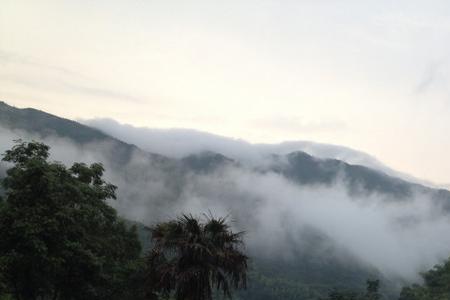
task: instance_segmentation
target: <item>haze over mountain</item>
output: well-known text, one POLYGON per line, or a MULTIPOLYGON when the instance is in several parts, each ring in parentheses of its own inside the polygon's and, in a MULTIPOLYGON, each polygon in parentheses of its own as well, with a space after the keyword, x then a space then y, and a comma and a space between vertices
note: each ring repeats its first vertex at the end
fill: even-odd
MULTIPOLYGON (((118 201, 113 204, 125 218, 147 224, 167 219, 183 212, 199 214, 209 211, 217 215, 230 215, 237 230, 247 230, 246 243, 255 263, 252 287, 245 295, 245 299, 257 299, 263 295, 266 299, 295 299, 294 294, 309 295, 313 298, 324 294, 331 286, 362 287, 367 277, 381 277, 386 283, 386 292, 392 291, 398 283, 417 280, 419 272, 446 258, 450 252, 450 212, 450 192, 431 188, 382 173, 383 165, 374 169, 348 162, 364 161, 366 165, 377 163, 368 156, 343 148, 305 143, 273 146, 267 145, 253 145, 198 133, 176 131, 172 132, 158 131, 123 127, 113 123, 115 130, 104 127, 102 131, 32 109, 18 109, 0 102, 0 148, 2 152, 10 147, 16 138, 40 140, 51 145, 52 158, 69 164, 74 161, 101 162, 106 166, 106 178, 118 186, 118 201), (287 296, 283 298, 273 290, 275 286, 286 290, 287 296), (327 154, 344 159, 325 158, 327 154), (311 156, 315 150, 319 157, 311 156)), ((100 129, 100 121, 89 121, 100 129)))
POLYGON ((410 176, 397 172, 386 166, 373 157, 365 153, 341 146, 328 144, 317 143, 309 141, 288 141, 277 144, 252 144, 243 140, 229 138, 205 132, 188 129, 157 129, 140 127, 135 127, 131 125, 121 124, 112 119, 92 119, 88 120, 81 120, 82 123, 100 130, 119 139, 135 145, 145 150, 156 153, 160 153, 171 157, 180 158, 192 154, 205 151, 219 152, 227 156, 237 160, 243 160, 248 163, 256 165, 262 163, 267 156, 271 154, 277 154, 284 155, 296 151, 302 151, 318 158, 331 158, 341 160, 351 164, 355 164, 362 165, 379 170, 391 175, 398 176, 402 176, 411 180, 415 180, 410 176))

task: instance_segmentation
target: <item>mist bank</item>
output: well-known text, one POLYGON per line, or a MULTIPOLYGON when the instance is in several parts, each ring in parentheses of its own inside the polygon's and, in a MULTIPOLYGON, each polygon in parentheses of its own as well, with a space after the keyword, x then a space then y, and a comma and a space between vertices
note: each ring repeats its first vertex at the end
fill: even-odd
MULTIPOLYGON (((111 155, 116 146, 114 141, 102 142, 76 143, 69 139, 49 135, 45 137, 23 131, 0 128, 0 152, 12 147, 14 139, 39 140, 51 146, 51 159, 69 165, 75 162, 102 162, 106 169, 105 178, 118 187, 118 201, 110 201, 123 217, 149 225, 172 218, 182 213, 192 213, 198 215, 208 212, 218 216, 228 215, 233 222, 234 230, 246 230, 246 244, 252 256, 270 259, 275 258, 289 262, 308 255, 316 257, 331 257, 345 264, 363 264, 378 270, 387 277, 410 281, 418 280, 418 273, 429 268, 450 255, 450 222, 448 213, 442 211, 427 193, 414 193, 405 201, 386 201, 393 195, 361 191, 356 194, 351 192, 345 178, 337 176, 330 184, 300 184, 269 168, 259 169, 250 164, 236 160, 221 164, 209 169, 194 169, 185 164, 183 159, 155 157, 136 148, 124 164, 118 165, 111 155)), ((261 156, 262 164, 266 166, 274 163, 269 158, 261 156)), ((2 169, 8 167, 2 162, 2 169)))
POLYGON ((363 165, 396 176, 400 176, 410 179, 411 176, 403 174, 391 169, 373 157, 363 152, 341 146, 335 145, 318 143, 310 141, 288 141, 277 144, 253 144, 241 139, 230 138, 196 130, 179 128, 163 129, 140 127, 120 123, 112 119, 89 119, 80 121, 85 124, 128 143, 133 144, 147 151, 164 155, 175 158, 181 158, 193 154, 205 151, 217 152, 239 161, 243 161, 257 165, 263 163, 267 156, 274 154, 284 155, 296 151, 302 151, 318 158, 329 158, 338 159, 351 164, 363 165))

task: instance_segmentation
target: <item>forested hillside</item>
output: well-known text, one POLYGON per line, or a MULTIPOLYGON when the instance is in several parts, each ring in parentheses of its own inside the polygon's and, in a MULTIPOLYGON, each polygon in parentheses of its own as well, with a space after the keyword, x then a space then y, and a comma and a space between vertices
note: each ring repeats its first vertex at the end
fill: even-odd
MULTIPOLYGON (((237 293, 237 299, 305 299, 312 300, 326 297, 333 288, 347 290, 364 291, 367 279, 381 279, 381 292, 386 298, 395 299, 401 285, 409 280, 385 270, 386 265, 377 265, 377 260, 367 261, 361 255, 362 248, 352 248, 350 244, 343 244, 329 232, 324 231, 321 221, 317 223, 301 223, 301 218, 310 218, 305 215, 301 217, 291 216, 289 208, 280 212, 276 209, 296 202, 303 203, 303 197, 311 197, 310 202, 333 206, 338 211, 341 200, 343 206, 361 202, 380 201, 375 203, 401 203, 407 207, 419 193, 433 208, 449 210, 450 194, 447 190, 438 190, 390 176, 379 171, 333 159, 319 159, 300 151, 284 155, 270 155, 260 167, 249 166, 242 162, 233 160, 219 153, 205 152, 194 154, 181 159, 168 158, 161 153, 148 153, 132 145, 123 142, 92 128, 33 109, 18 109, 0 102, 0 124, 4 138, 41 139, 45 141, 56 141, 54 149, 58 159, 64 162, 85 157, 105 164, 107 179, 118 186, 118 200, 113 203, 119 214, 138 226, 138 233, 144 249, 149 249, 149 231, 145 228, 184 211, 191 210, 195 213, 216 209, 217 214, 231 214, 236 228, 247 232, 249 257, 249 276, 248 289, 237 293), (255 212, 263 208, 265 214, 274 213, 270 219, 256 218, 255 212), (68 159, 65 155, 68 149, 73 155, 68 159), (272 189, 268 184, 283 184, 272 189), (294 192, 292 196, 285 193, 294 192)), ((409 216, 409 209, 405 209, 406 216, 400 222, 414 222, 415 215, 409 216)), ((309 207, 303 207, 305 211, 311 211, 309 207)))

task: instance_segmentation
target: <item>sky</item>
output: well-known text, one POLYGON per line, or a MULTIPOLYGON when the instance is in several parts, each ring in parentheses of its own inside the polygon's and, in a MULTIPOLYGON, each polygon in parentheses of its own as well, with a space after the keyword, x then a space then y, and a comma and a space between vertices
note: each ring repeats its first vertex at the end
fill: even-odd
POLYGON ((256 143, 276 143, 288 140, 305 140, 342 145, 369 153, 392 168, 438 184, 450 184, 450 117, 450 1, 367 1, 295 0, 165 1, 110 0, 48 1, 0 0, 0 100, 19 107, 32 107, 72 119, 113 118, 122 123, 151 128, 190 128, 256 143))

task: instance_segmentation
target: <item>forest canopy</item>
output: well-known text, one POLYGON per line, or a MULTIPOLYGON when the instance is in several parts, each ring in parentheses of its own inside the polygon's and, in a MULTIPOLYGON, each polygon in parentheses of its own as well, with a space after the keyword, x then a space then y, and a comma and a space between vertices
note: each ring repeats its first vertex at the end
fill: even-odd
POLYGON ((3 161, 13 164, 2 182, 5 195, 0 211, 0 249, 1 287, 3 292, 11 295, 17 299, 123 299, 128 279, 133 272, 141 250, 134 226, 130 228, 118 217, 116 211, 106 203, 107 199, 115 199, 116 187, 103 180, 103 166, 99 164, 86 165, 82 163, 76 163, 69 168, 59 163, 49 161, 49 146, 36 142, 27 143, 19 141, 13 148, 4 154, 3 161))

